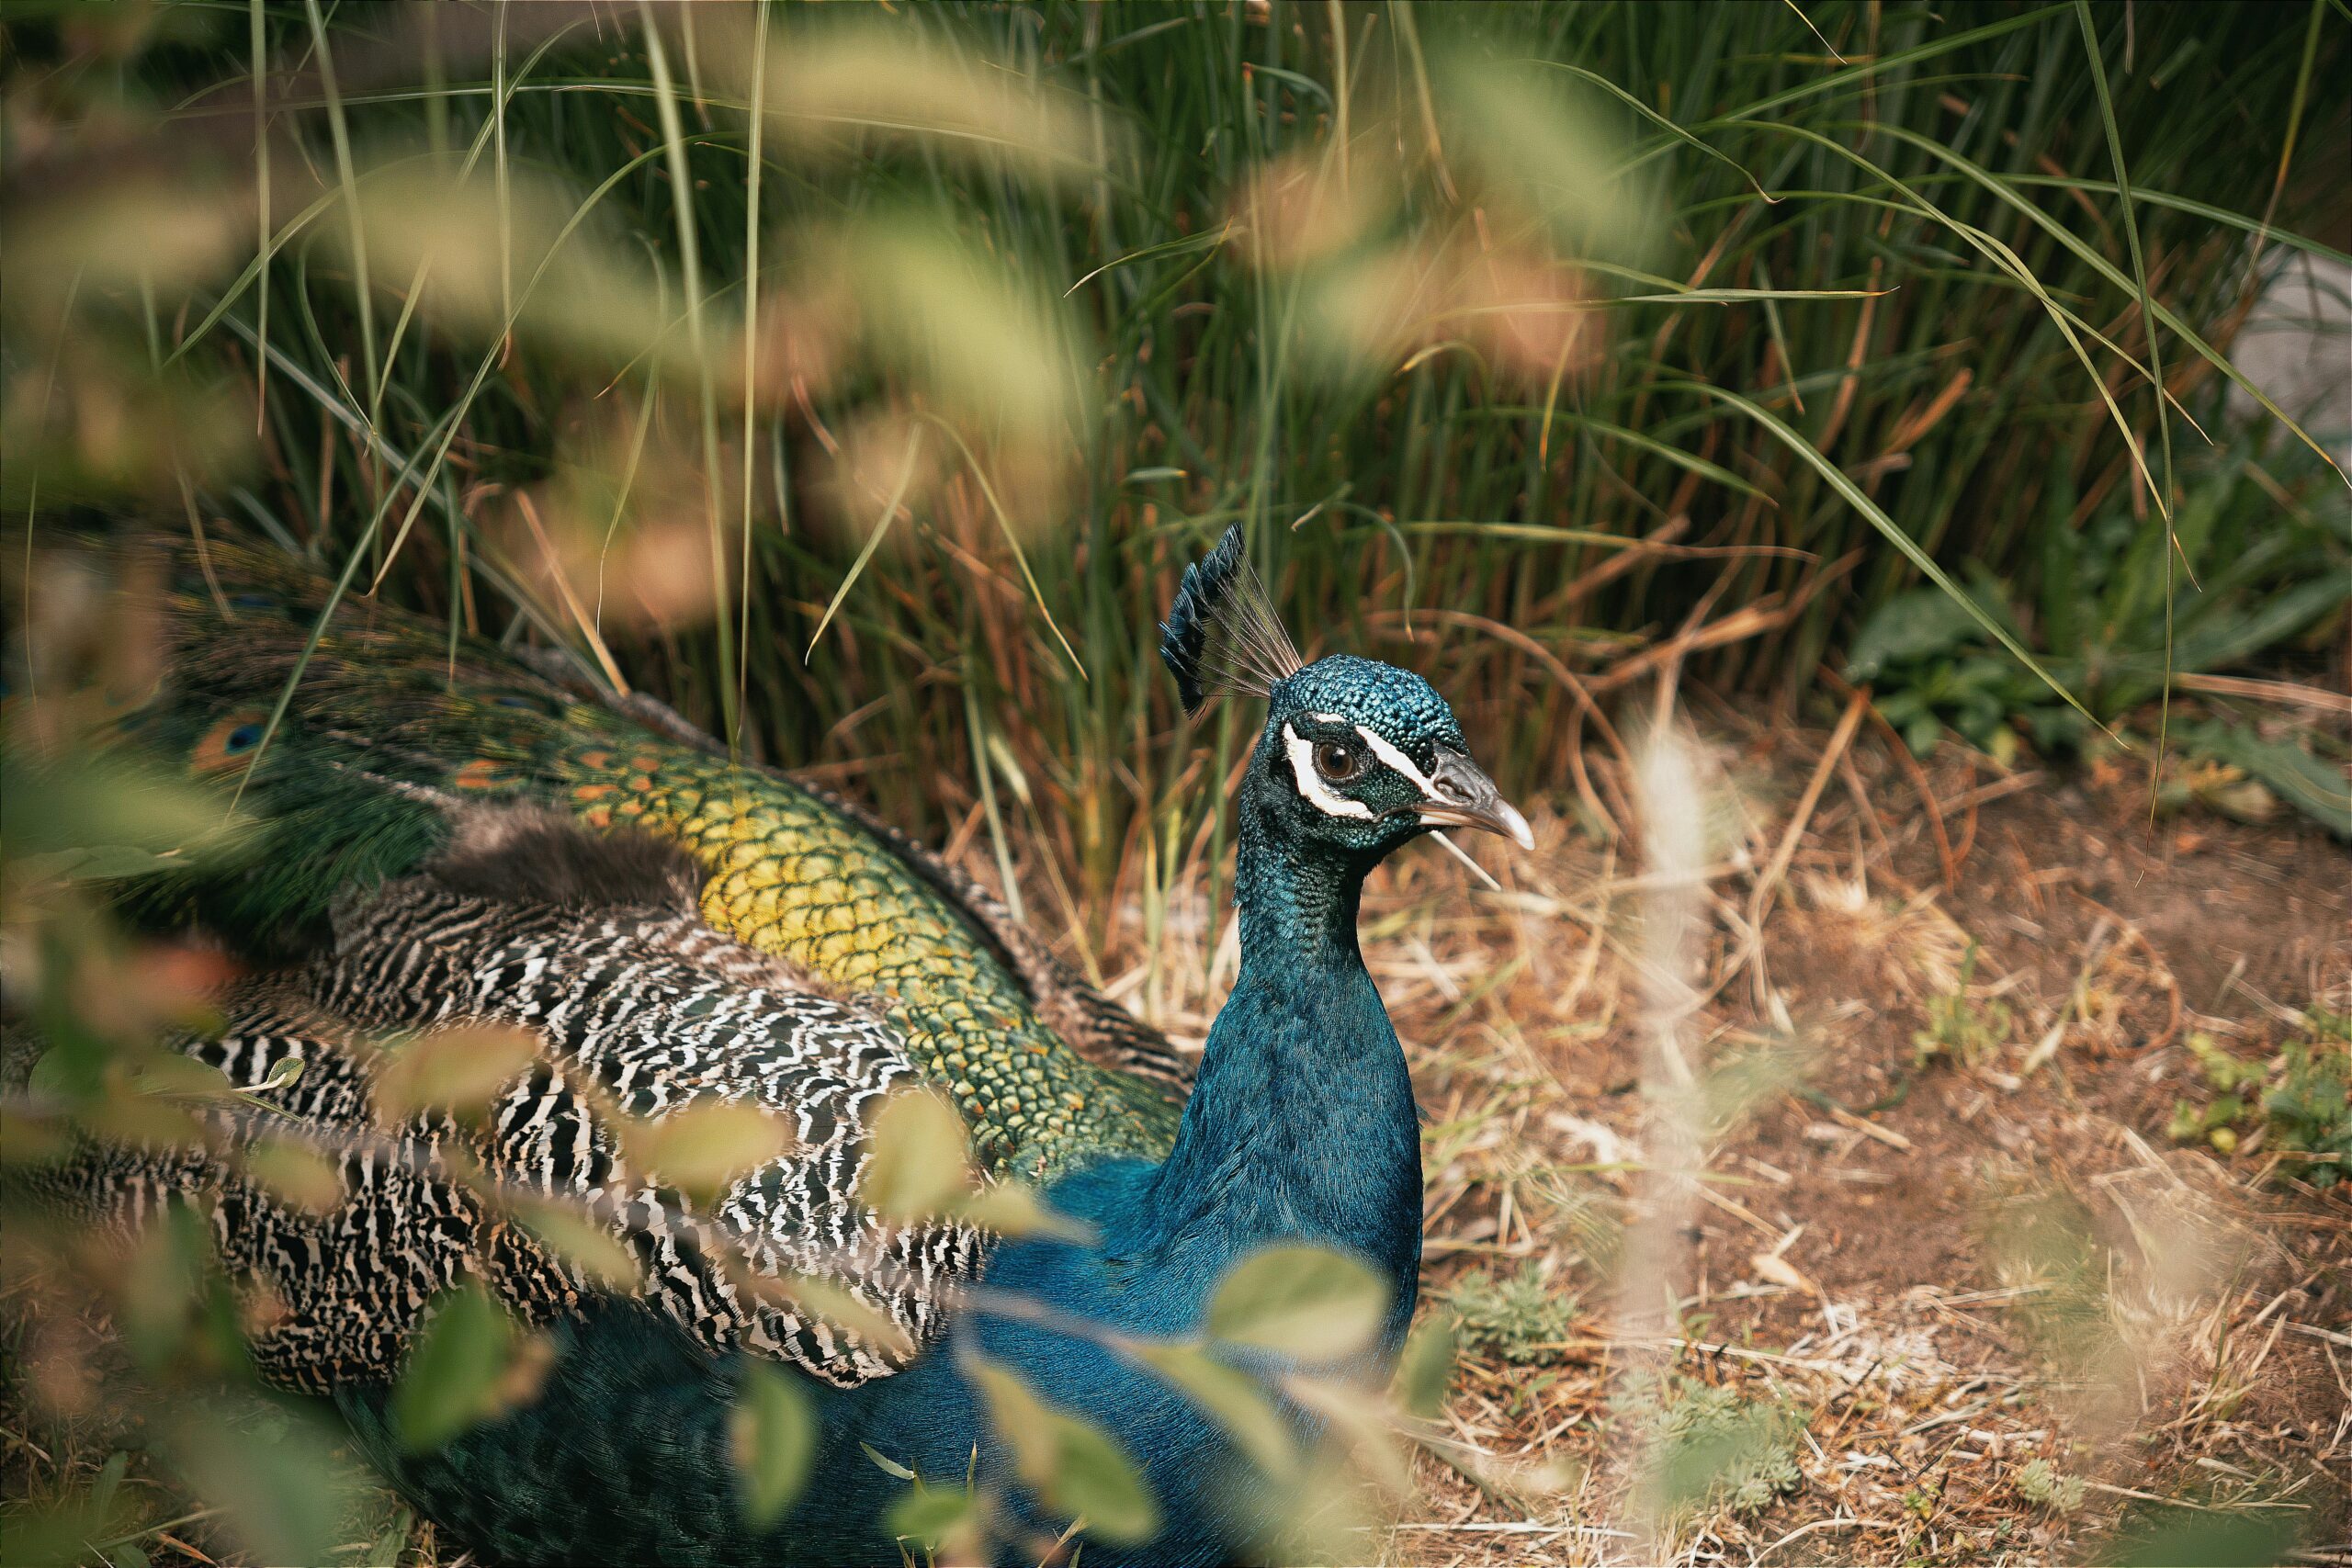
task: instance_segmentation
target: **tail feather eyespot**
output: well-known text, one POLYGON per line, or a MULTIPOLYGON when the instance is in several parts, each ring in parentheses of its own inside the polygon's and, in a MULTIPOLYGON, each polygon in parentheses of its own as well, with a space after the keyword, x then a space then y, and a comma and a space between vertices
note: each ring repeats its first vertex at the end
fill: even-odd
POLYGON ((193 748, 189 761, 190 772, 202 775, 212 775, 249 766, 268 733, 268 715, 257 709, 246 709, 223 716, 209 728, 193 748))

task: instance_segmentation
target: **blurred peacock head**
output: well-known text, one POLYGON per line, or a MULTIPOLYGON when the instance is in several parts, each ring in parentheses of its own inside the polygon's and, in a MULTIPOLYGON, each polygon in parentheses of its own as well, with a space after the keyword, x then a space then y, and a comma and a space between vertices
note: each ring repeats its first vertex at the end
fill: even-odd
POLYGON ((1162 631, 1161 656, 1176 679, 1187 715, 1196 715, 1215 691, 1247 693, 1268 701, 1268 719, 1244 788, 1280 830, 1374 861, 1424 832, 1455 826, 1494 832, 1532 849, 1528 824, 1471 761, 1458 722, 1444 700, 1419 675, 1379 661, 1339 654, 1304 664, 1280 624, 1244 548, 1243 529, 1235 524, 1208 556, 1187 569, 1162 631))

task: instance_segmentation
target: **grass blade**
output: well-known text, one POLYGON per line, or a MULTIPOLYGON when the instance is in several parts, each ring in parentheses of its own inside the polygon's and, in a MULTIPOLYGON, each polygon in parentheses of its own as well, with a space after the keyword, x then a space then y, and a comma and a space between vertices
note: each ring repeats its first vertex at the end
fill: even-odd
POLYGON ((1804 436, 1768 411, 1740 394, 1702 382, 1665 382, 1659 389, 1689 391, 1724 402, 1747 414, 1815 471, 1930 581, 1962 606, 2000 645, 2089 723, 2120 745, 2129 747, 2043 667, 1996 618, 1985 613, 1973 596, 1950 578, 1919 544, 1902 530, 1868 495, 1804 436))

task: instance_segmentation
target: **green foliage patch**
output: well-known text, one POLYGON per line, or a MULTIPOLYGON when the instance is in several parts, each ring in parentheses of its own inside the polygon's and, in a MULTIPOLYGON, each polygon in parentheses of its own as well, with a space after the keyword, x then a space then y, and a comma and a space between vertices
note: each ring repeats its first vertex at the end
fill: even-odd
POLYGON ((1448 1291, 1444 1298, 1457 1320, 1456 1341, 1465 1351, 1493 1353, 1516 1365, 1555 1359, 1580 1308, 1577 1296, 1544 1279, 1536 1262, 1529 1260, 1514 1274, 1499 1274, 1489 1269, 1467 1273, 1448 1291))
POLYGON ((2193 1033, 2188 1041, 2205 1098, 2177 1100, 2167 1131, 2178 1142, 2204 1142, 2222 1154, 2251 1154, 2264 1147, 2282 1156, 2278 1174, 2298 1178, 2322 1189, 2335 1187, 2352 1172, 2352 1017, 2316 1005, 2305 1012, 2302 1025, 2265 1059, 2250 1060, 2231 1055, 2205 1033, 2193 1033))
POLYGON ((1939 1058, 1969 1069, 1984 1065, 2011 1039, 2014 1011, 2000 999, 1981 1000, 1970 994, 1980 949, 1973 940, 1964 953, 1954 986, 1949 992, 1928 998, 1927 1004, 1928 1026, 1912 1036, 1916 1066, 1924 1066, 1939 1058))
MULTIPOLYGON (((2036 531, 2039 556, 2029 572, 2003 579, 1977 559, 1965 562, 1966 602, 1927 588, 1890 597, 1863 622, 1849 649, 1848 677, 1874 684, 1880 712, 1922 756, 1951 732, 2007 764, 2027 739, 2043 755, 2072 756, 2096 737, 2090 723, 2120 727, 2165 694, 2204 690, 2181 680, 2293 659, 2299 650, 2329 647, 2352 603, 2352 523, 2332 470, 2290 453, 2263 460, 2245 447, 2199 459, 2170 529, 2151 528, 2119 502, 2075 525, 2072 487, 2053 482, 2036 531), (1996 644, 1987 620, 2037 651, 2048 671, 2088 709, 2069 706, 1996 644), (2299 500, 2282 508, 2273 466, 2293 476, 2299 500)), ((2221 716, 2171 725, 2167 739, 2186 751, 2236 770, 2342 836, 2352 838, 2352 793, 2343 775, 2343 747, 2316 733, 2293 741, 2264 740, 2244 717, 2221 709, 2221 716)))
POLYGON ((1744 1516, 1758 1513, 1804 1484, 1797 1462, 1797 1434, 1804 1423, 1800 1413, 1777 1398, 1752 1397, 1737 1386, 1711 1384, 1678 1372, 1660 1388, 1655 1400, 1639 1394, 1623 1395, 1611 1403, 1620 1415, 1631 1414, 1648 1424, 1657 1449, 1655 1481, 1667 1513, 1720 1505, 1744 1516))

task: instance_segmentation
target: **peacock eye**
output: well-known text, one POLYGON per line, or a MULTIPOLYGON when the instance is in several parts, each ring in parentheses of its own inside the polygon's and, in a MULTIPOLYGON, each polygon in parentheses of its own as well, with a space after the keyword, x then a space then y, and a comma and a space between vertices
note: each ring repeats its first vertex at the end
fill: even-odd
POLYGON ((1317 772, 1325 781, 1339 783, 1351 781, 1362 772, 1362 758, 1356 749, 1345 743, 1334 741, 1322 741, 1316 746, 1314 759, 1317 772))

